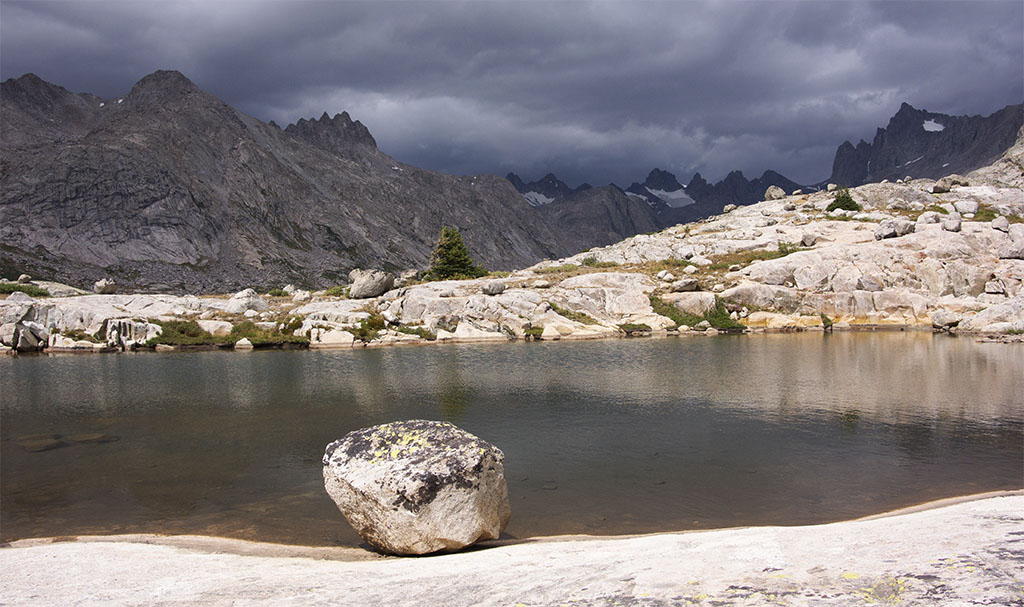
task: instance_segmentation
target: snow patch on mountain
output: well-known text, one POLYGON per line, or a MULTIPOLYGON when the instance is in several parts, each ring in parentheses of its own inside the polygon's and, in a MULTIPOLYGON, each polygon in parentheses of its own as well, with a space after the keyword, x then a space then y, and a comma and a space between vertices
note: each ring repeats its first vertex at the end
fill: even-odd
POLYGON ((940 123, 930 119, 926 120, 922 123, 922 127, 925 131, 932 132, 940 132, 944 130, 945 126, 940 123))
POLYGON ((658 190, 659 189, 646 188, 650 193, 664 201, 669 207, 678 208, 694 204, 695 200, 686 193, 685 187, 674 191, 658 190))
POLYGON ((555 200, 554 198, 548 197, 538 192, 532 191, 522 194, 532 206, 541 206, 547 204, 549 204, 555 200))

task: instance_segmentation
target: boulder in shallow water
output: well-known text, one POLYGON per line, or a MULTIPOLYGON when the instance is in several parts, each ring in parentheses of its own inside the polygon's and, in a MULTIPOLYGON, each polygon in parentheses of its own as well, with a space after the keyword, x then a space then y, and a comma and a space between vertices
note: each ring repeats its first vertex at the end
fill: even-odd
POLYGON ((445 550, 457 550, 481 540, 498 538, 511 516, 503 465, 503 453, 492 445, 446 422, 413 420, 381 425, 354 431, 327 446, 323 459, 325 488, 346 519, 366 542, 380 551, 403 555, 425 554, 445 550))

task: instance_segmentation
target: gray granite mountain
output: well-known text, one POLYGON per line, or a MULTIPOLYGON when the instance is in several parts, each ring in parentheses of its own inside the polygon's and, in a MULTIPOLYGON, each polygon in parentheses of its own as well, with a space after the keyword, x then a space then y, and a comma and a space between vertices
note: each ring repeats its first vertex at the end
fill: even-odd
POLYGON ((862 140, 855 146, 848 140, 838 147, 834 160, 832 174, 829 181, 844 186, 856 186, 885 179, 894 180, 908 176, 935 179, 952 174, 963 174, 992 163, 1014 142, 1024 119, 1024 104, 1010 105, 988 116, 952 116, 915 108, 904 102, 886 127, 878 129, 871 143, 862 140))
POLYGON ((570 187, 559 179, 552 173, 547 174, 539 180, 526 183, 516 174, 511 172, 506 175, 506 179, 523 195, 532 206, 540 206, 561 200, 575 193, 584 191, 592 188, 589 184, 585 183, 574 189, 570 187))
POLYGON ((579 190, 559 200, 536 208, 551 226, 561 233, 573 233, 577 238, 596 246, 605 246, 634 235, 658 230, 662 228, 655 211, 647 202, 628 195, 617 186, 610 185, 579 190))
POLYGON ((0 269, 5 275, 19 271, 81 285, 109 275, 125 288, 173 291, 224 291, 246 286, 272 286, 292 282, 314 287, 338 283, 353 267, 377 267, 394 270, 425 266, 442 225, 457 225, 475 258, 489 268, 507 269, 594 246, 573 232, 557 234, 507 181, 496 176, 454 177, 405 165, 379 151, 366 127, 346 114, 300 121, 283 129, 243 114, 202 90, 177 71, 158 71, 140 80, 127 95, 111 99, 73 93, 30 74, 0 83, 0 216, 0 269))

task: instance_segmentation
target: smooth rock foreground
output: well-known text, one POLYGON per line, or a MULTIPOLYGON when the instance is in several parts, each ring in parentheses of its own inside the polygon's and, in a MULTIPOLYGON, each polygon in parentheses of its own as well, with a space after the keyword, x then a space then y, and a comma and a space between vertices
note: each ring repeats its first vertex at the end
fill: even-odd
POLYGON ((325 488, 347 520, 366 542, 380 551, 402 555, 415 555, 463 548, 481 540, 497 539, 511 516, 503 465, 504 454, 495 447, 449 423, 419 420, 380 425, 355 431, 327 446, 323 460, 325 488))

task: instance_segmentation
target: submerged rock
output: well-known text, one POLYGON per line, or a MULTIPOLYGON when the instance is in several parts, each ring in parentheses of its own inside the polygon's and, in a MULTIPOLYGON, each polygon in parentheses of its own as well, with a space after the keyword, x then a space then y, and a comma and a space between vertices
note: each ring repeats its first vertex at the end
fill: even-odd
POLYGON ((354 431, 327 446, 323 460, 325 489, 349 523, 369 545, 384 552, 403 555, 423 554, 445 550, 456 550, 486 539, 496 539, 507 524, 511 515, 503 466, 503 453, 492 445, 446 422, 414 420, 381 425, 354 431))

